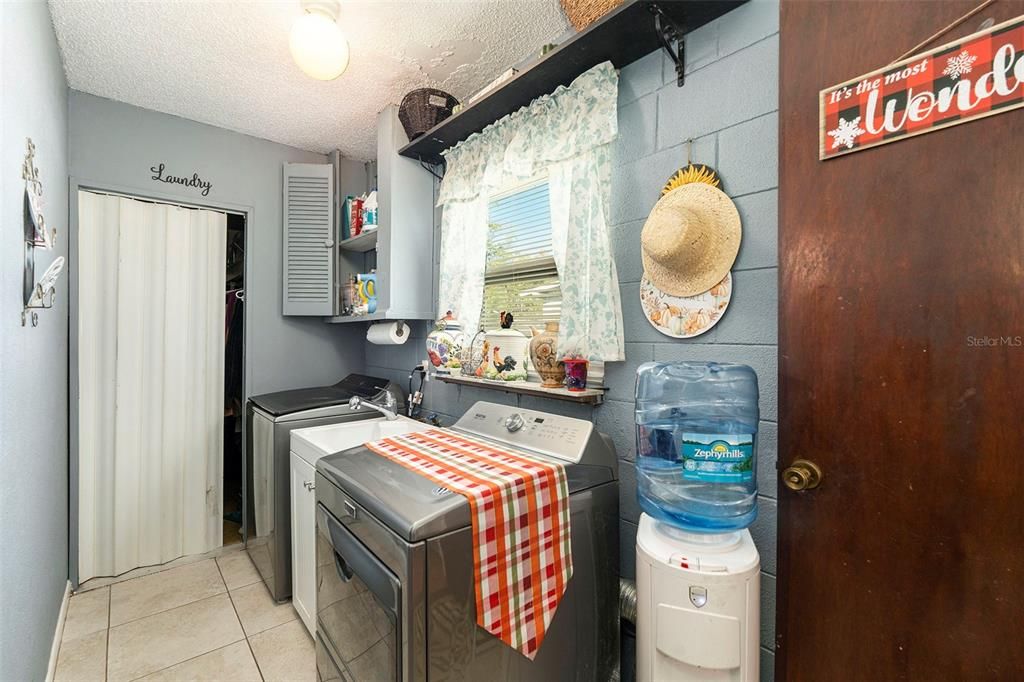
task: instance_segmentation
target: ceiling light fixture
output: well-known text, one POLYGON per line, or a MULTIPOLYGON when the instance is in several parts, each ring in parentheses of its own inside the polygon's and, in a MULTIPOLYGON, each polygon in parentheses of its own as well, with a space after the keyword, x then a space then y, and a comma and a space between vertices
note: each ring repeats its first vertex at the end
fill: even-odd
POLYGON ((313 78, 328 81, 338 77, 346 70, 349 60, 349 48, 347 40, 337 21, 340 11, 340 2, 336 0, 299 0, 304 14, 296 20, 291 30, 289 44, 293 58, 302 71, 313 78))

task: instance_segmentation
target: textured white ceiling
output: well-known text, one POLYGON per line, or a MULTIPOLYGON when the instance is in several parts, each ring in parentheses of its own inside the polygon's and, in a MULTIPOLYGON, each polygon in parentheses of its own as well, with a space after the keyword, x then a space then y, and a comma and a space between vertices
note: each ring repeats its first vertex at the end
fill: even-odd
POLYGON ((414 87, 437 86, 461 99, 469 96, 507 68, 562 35, 569 28, 557 0, 343 1, 339 23, 348 37, 352 54, 348 70, 336 81, 324 82, 307 78, 291 60, 287 39, 293 20, 302 13, 298 0, 190 0, 49 0, 70 88, 319 152, 338 149, 351 158, 366 160, 375 157, 375 115, 414 87))

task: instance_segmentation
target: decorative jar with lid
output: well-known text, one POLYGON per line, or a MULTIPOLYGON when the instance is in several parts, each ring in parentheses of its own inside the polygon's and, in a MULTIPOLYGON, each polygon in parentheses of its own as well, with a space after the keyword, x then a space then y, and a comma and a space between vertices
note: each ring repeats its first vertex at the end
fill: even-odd
POLYGON ((434 330, 429 333, 426 342, 427 355, 430 363, 438 374, 447 374, 454 370, 460 369, 462 348, 465 342, 465 335, 460 324, 454 317, 452 311, 447 311, 446 315, 437 322, 434 330))

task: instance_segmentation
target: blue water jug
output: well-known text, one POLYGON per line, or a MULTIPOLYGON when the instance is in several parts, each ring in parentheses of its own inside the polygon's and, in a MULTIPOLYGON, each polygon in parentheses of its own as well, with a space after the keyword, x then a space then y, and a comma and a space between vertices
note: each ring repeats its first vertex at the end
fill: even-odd
POLYGON ((706 362, 650 362, 638 367, 635 397, 637 452, 636 466, 639 506, 650 516, 690 532, 719 533, 746 528, 757 518, 756 439, 759 415, 757 375, 749 366, 739 364, 706 362))

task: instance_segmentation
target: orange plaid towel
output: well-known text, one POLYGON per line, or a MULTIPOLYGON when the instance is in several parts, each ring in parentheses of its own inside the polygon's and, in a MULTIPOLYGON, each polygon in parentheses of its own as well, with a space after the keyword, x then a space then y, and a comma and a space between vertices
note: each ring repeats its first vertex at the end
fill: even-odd
POLYGON ((469 499, 473 534, 477 624, 533 660, 572 574, 569 497, 565 468, 505 450, 475 438, 435 429, 366 443, 367 448, 469 499))

